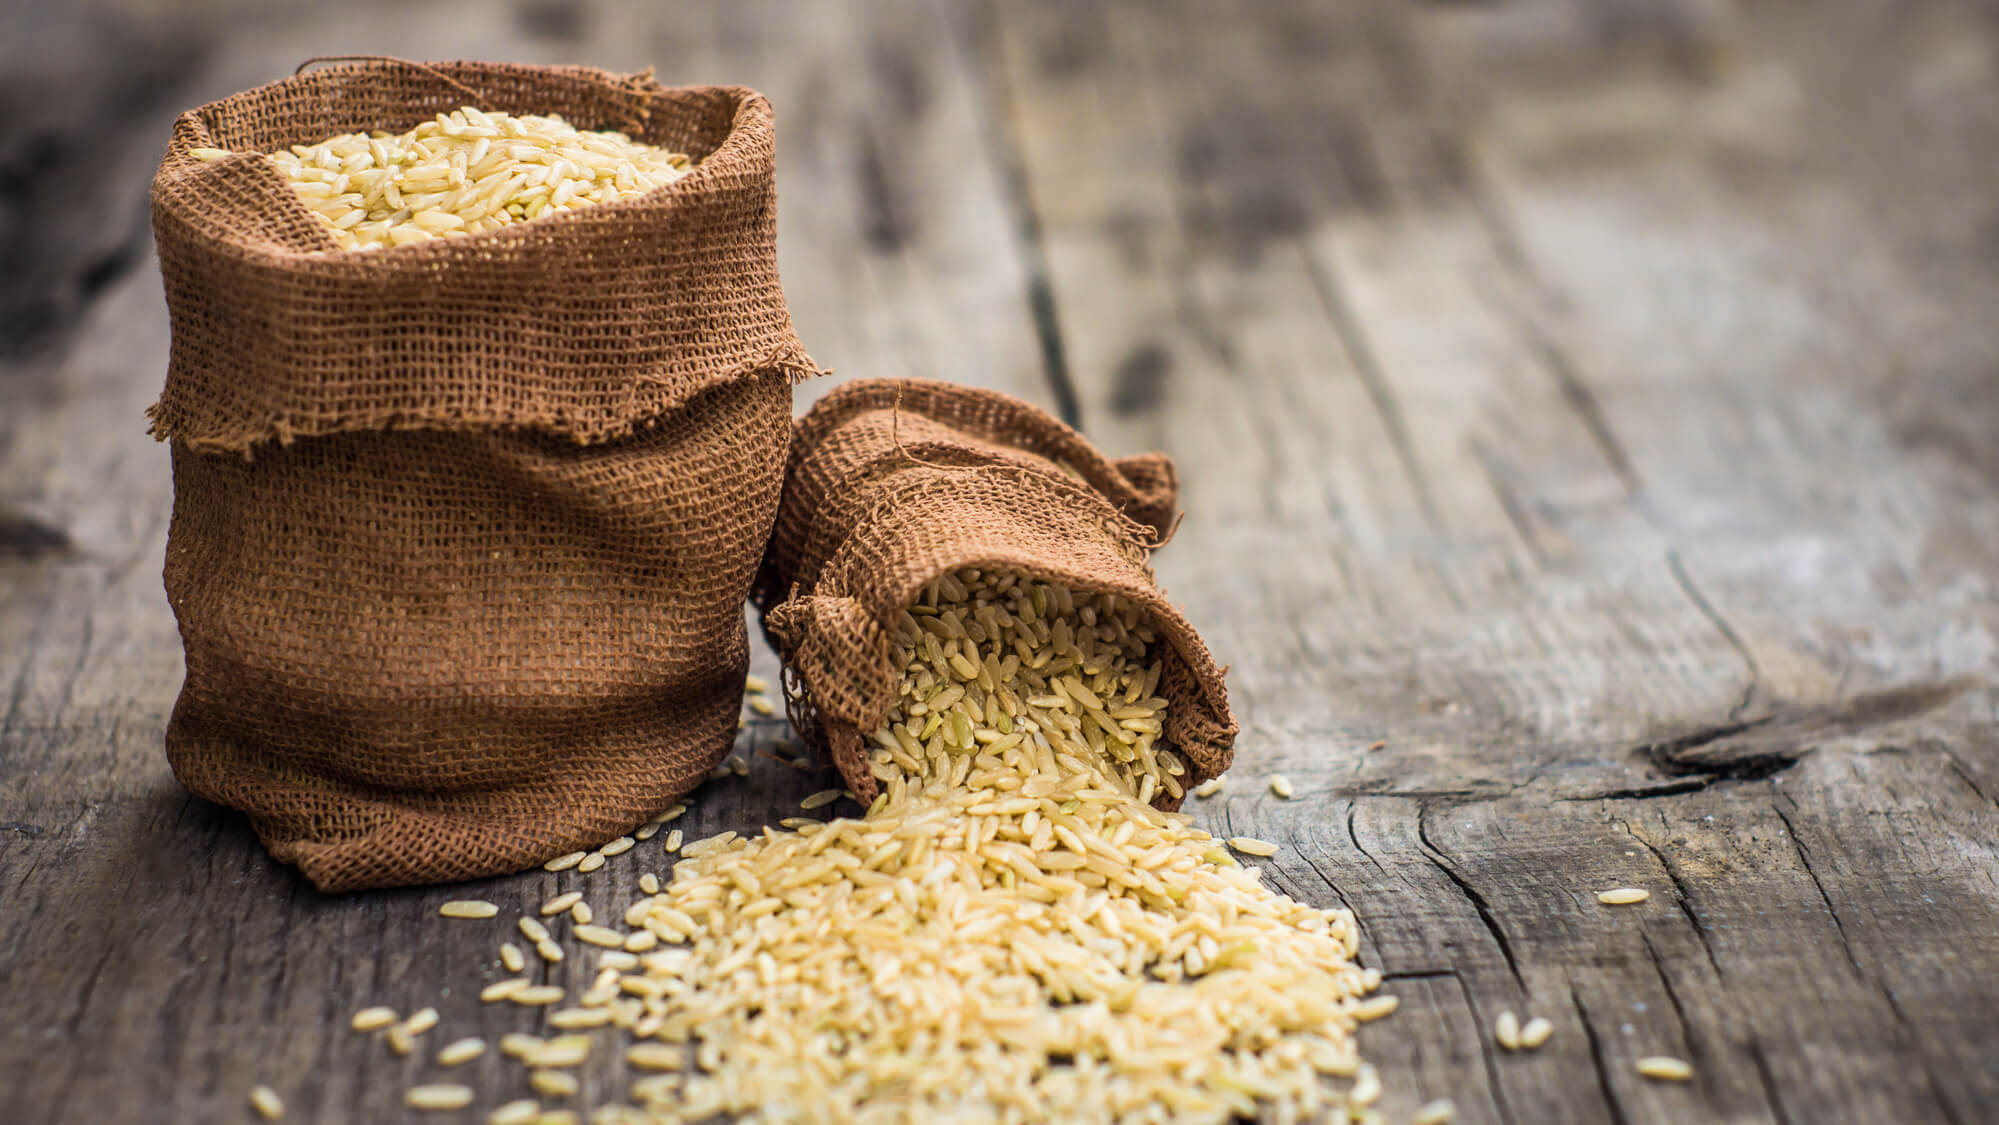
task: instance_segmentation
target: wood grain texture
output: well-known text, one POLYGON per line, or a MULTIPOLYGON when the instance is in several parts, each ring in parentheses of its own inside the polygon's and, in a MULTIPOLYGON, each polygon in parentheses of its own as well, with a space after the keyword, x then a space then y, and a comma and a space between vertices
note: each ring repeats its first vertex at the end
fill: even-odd
MULTIPOLYGON (((164 371, 166 321, 144 216, 144 186, 173 113, 332 51, 578 62, 761 87, 779 108, 782 268, 802 339, 838 375, 934 375, 1012 389, 1076 419, 1113 454, 1163 447, 1180 459, 1189 514, 1160 572, 1224 661, 1244 727, 1233 785, 1192 809, 1211 830, 1281 841, 1268 877, 1307 901, 1350 906, 1401 1010, 1362 1033, 1392 1120, 1448 1096, 1463 1122, 1979 1122, 1999 1116, 1999 607, 1999 241, 1999 28, 1973 4, 1531 0, 1258 4, 1255 14, 1195 1, 630 4, 520 0, 322 6, 100 0, 21 9, 0 49, 0 299, 0 975, 13 1002, 0 1025, 0 1120, 242 1121, 253 1082, 278 1087, 298 1121, 401 1121, 400 1089, 440 1070, 344 1029, 361 1005, 442 1009, 426 1046, 531 1027, 522 1010, 477 1003, 515 913, 571 887, 610 914, 666 859, 646 844, 589 877, 536 873, 466 886, 323 898, 268 861, 238 817, 186 797, 167 773, 159 740, 180 679, 178 640, 158 582, 170 482, 140 418, 164 371), (1502 1051, 1490 1028, 1502 1009, 1555 1024, 1538 1052, 1502 1051), (1661 1052, 1695 1064, 1691 1084, 1646 1081, 1632 1061, 1661 1052), (506 911, 493 922, 436 918, 449 897, 490 897, 506 911), (1647 903, 1606 908, 1596 890, 1645 886, 1647 903), (1258 780, 1281 769, 1299 794, 1280 802, 1258 780)), ((826 782, 757 754, 784 736, 767 720, 744 735, 752 777, 710 784, 683 823, 689 834, 756 829, 826 782)), ((460 1071, 493 1104, 524 1089, 518 1069, 489 1056, 460 1071)), ((622 1090, 615 1063, 586 1067, 587 1096, 622 1090)), ((541 976, 575 986, 586 974, 575 957, 541 976)))

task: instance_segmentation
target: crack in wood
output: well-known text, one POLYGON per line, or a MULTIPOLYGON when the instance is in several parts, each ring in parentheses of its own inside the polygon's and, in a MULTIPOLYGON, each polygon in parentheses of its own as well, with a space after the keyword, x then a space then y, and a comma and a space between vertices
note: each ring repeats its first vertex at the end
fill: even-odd
MULTIPOLYGON (((1845 926, 1811 858, 1811 852, 1797 832, 1791 817, 1784 811, 1783 803, 1796 803, 1788 794, 1779 794, 1771 804, 1772 810, 1784 826, 1793 851, 1817 892, 1834 927, 1837 938, 1856 979, 1878 991, 1903 1033, 1913 1039, 1919 1038, 1916 1028, 1886 983, 1866 971, 1854 949, 1845 926)), ((1924 1077, 1927 1090, 1942 1116, 1953 1125, 1962 1125, 1954 1107, 1947 1102, 1928 1060, 1919 1051, 1916 1061, 1924 1077)))
POLYGON ((1618 824, 1630 838, 1646 849, 1656 860, 1674 889, 1675 904, 1692 929, 1718 979, 1725 975, 1720 962, 1712 945, 1708 929, 1692 909, 1690 889, 1666 855, 1642 835, 1635 831, 1627 821, 1613 817, 1612 822, 1618 824))
POLYGON ((1678 587, 1700 614, 1714 626, 1745 663, 1749 678, 1741 698, 1729 713, 1729 720, 1736 720, 1753 702, 1762 678, 1762 671, 1754 655, 1736 631, 1722 616, 1694 584, 1684 567, 1677 551, 1667 550, 1666 561, 1678 587))
POLYGON ((1760 1040, 1752 1037, 1747 1044, 1747 1052, 1753 1064, 1766 1099, 1777 1125, 1792 1125, 1790 1116, 1784 1105, 1768 1061, 1766 1052, 1760 1040))
POLYGON ((59 526, 23 513, 0 509, 0 559, 13 558, 33 560, 51 557, 68 557, 74 553, 74 543, 67 531, 59 526))
POLYGON ((1472 1035, 1478 1047, 1488 1087, 1502 1121, 1510 1125, 1515 1119, 1502 1083, 1493 1042, 1486 1032, 1468 983, 1453 971, 1451 975, 1456 978, 1463 1001, 1472 1020, 1472 1035))
POLYGON ((1630 1125, 1629 1119, 1618 1099, 1611 1080, 1600 1035, 1572 983, 1569 989, 1569 998, 1583 1028, 1599 1087, 1609 1110, 1614 1125, 1630 1125))
POLYGON ((1375 408, 1431 529, 1441 534, 1447 529, 1434 495, 1434 488, 1416 452, 1410 428, 1378 358, 1343 293, 1330 266, 1320 263, 1312 254, 1304 254, 1304 268, 1335 331, 1343 343, 1349 359, 1375 408))
POLYGON ((1056 415, 1075 429, 1084 429, 1080 399, 1071 371, 1060 323, 1042 221, 1033 199, 1024 148, 1018 135, 1019 106, 1003 64, 987 67, 988 98, 999 106, 998 112, 986 111, 982 102, 979 114, 997 166, 1001 201, 1011 218, 1026 275, 1028 307, 1056 415))
POLYGON ((1801 704, 1773 701, 1768 713, 1754 718, 1732 720, 1639 745, 1634 753, 1670 776, 1720 780, 1760 780, 1788 769, 1822 742, 1862 732, 1869 728, 1916 717, 1940 708, 1979 682, 1973 677, 1962 677, 1950 680, 1906 684, 1823 703, 1801 704))
POLYGON ((1419 805, 1416 823, 1420 850, 1449 880, 1471 904, 1484 927, 1492 937, 1510 973, 1524 992, 1527 986, 1511 945, 1489 904, 1482 894, 1467 880, 1455 871, 1442 852, 1431 840, 1427 824, 1430 805, 1419 805))

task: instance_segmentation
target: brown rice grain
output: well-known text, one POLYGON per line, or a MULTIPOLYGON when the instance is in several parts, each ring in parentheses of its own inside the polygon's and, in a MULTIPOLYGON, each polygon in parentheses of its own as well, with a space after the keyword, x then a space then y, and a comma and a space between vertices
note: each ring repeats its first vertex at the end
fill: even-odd
POLYGON ((601 947, 614 949, 623 947, 625 934, 606 927, 581 923, 573 928, 573 934, 578 940, 601 947))
POLYGON ((406 1091, 404 1101, 408 1107, 423 1110, 448 1110, 464 1108, 472 1102, 475 1093, 470 1087, 456 1084, 428 1084, 413 1087, 406 1091))
POLYGON ((1497 1018, 1494 1028, 1494 1036, 1497 1043, 1503 1048, 1510 1051, 1517 1050, 1520 1046, 1520 1027, 1517 1015, 1510 1009, 1502 1011, 1497 1018))
POLYGON ((581 1086, 575 1075, 560 1070, 536 1069, 530 1074, 530 1086, 537 1093, 547 1097, 562 1097, 574 1095, 581 1086))
POLYGON ((248 1097, 249 1103, 258 1115, 269 1122, 281 1119, 285 1112, 284 1103, 275 1090, 265 1085, 256 1085, 251 1088, 248 1097))
POLYGON ((559 894, 541 904, 538 912, 543 916, 550 916, 562 913, 582 900, 582 891, 572 891, 559 894))
POLYGON ((1638 1073, 1648 1078, 1664 1081, 1687 1081, 1693 1077, 1694 1071, 1691 1065, 1683 1060, 1668 1056, 1646 1056, 1636 1060, 1635 1067, 1638 1073))
POLYGON ((354 1031, 361 1032, 375 1031, 395 1023, 399 1017, 395 1009, 384 1006, 378 1006, 363 1009, 356 1012, 350 1020, 350 1026, 354 1031))
POLYGON ((457 1066, 474 1059, 485 1053, 487 1046, 484 1040, 476 1037, 466 1037, 453 1042, 440 1049, 436 1056, 436 1062, 440 1065, 448 1067, 457 1066))
POLYGON ((1367 1022, 1385 1017, 1395 1011, 1399 1006, 1399 998, 1391 995, 1381 995, 1362 1001, 1352 1009, 1351 1014, 1357 1022, 1367 1022))
POLYGON ((1531 1050, 1539 1048, 1549 1039, 1553 1031, 1553 1025, 1547 1018, 1535 1017, 1522 1026, 1519 1035, 1519 1047, 1524 1050, 1531 1050))
POLYGON ((495 917, 499 911, 499 907, 494 903, 478 900, 454 900, 443 903, 438 910, 442 917, 468 919, 481 919, 495 917))
POLYGON ((513 977, 494 982, 482 989, 479 996, 482 1002, 493 1003, 510 998, 522 990, 530 986, 531 982, 522 977, 513 977))
POLYGON ((1650 891, 1640 888, 1624 887, 1600 892, 1597 897, 1600 902, 1607 905, 1626 905, 1640 903, 1649 898, 1650 891))

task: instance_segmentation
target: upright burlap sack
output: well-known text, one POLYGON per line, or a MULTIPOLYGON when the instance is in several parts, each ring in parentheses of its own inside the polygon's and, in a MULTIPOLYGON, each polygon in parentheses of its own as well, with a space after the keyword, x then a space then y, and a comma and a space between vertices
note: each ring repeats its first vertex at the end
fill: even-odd
MULTIPOLYGON (((1167 599, 1149 567, 1150 550, 1170 532, 1178 485, 1171 461, 1160 453, 1109 461, 1076 431, 1028 403, 1000 393, 924 380, 875 380, 844 384, 796 424, 778 522, 756 587, 764 628, 786 663, 785 691, 791 718, 804 737, 832 760, 853 792, 868 802, 878 790, 866 763, 867 748, 894 702, 897 674, 889 656, 893 621, 937 575, 965 567, 1007 568, 1083 590, 1123 594, 1149 615, 1162 644, 1161 695, 1170 702, 1161 741, 1185 755, 1195 785, 1228 769, 1236 728, 1220 671, 1193 627, 1167 599)), ((1180 802, 1162 793, 1157 805, 1171 809, 1180 802)))
POLYGON ((187 677, 165 737, 173 771, 196 794, 243 810, 270 851, 326 891, 466 878, 517 870, 630 829, 701 781, 732 745, 748 655, 741 609, 776 510, 790 429, 790 383, 812 367, 793 334, 775 266, 772 111, 760 94, 740 88, 665 88, 650 79, 574 67, 391 63, 334 67, 239 94, 182 115, 154 184, 154 223, 173 332, 170 367, 152 431, 171 444, 176 493, 164 577, 184 642, 187 677), (690 175, 655 191, 486 233, 373 252, 339 252, 262 152, 355 130, 401 130, 474 99, 487 110, 560 114, 581 128, 615 128, 698 159, 690 175), (191 158, 197 146, 239 153, 212 163, 191 158))

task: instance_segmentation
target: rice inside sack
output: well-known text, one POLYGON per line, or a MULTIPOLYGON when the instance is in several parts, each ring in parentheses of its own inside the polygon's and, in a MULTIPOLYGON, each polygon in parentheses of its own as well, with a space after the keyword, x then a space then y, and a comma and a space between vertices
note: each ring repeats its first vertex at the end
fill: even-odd
POLYGON ((942 575, 895 628, 899 704, 869 761, 882 790, 865 816, 690 844, 668 887, 633 904, 625 919, 669 945, 599 979, 616 1024, 664 1045, 633 1048, 632 1062, 675 1070, 687 1044, 697 1073, 639 1080, 631 1093, 651 1110, 682 1122, 730 1111, 765 1121, 1218 1122, 1266 1111, 1290 1121, 1379 1089, 1365 1080, 1341 1094, 1322 1079, 1365 1075, 1351 1032, 1382 1007, 1362 1000, 1380 977, 1353 964, 1358 932, 1346 912, 1314 908, 1272 891, 1183 815, 1155 810, 1136 794, 1175 775, 1166 751, 1119 761, 1088 746, 1058 751, 1042 719, 1070 710, 1027 702, 1044 680, 1029 670, 1061 666, 1079 651, 1093 681, 1124 685, 1106 706, 1155 713, 1171 705, 1144 692, 1160 672, 1144 622, 1129 601, 976 568, 942 575), (985 664, 992 707, 973 720, 969 690, 943 709, 927 709, 952 658, 932 642, 963 629, 1031 649, 1017 664, 985 664), (1112 637, 1063 645, 1060 636, 1094 631, 1112 637), (913 747, 917 725, 932 733, 913 747))
MULTIPOLYGON (((1228 768, 1235 729, 1220 671, 1188 620, 1168 601, 1149 568, 1150 551, 1172 527, 1177 483, 1170 461, 1158 453, 1110 461, 1074 430, 1030 404, 998 392, 921 380, 876 380, 845 384, 821 400, 796 426, 776 528, 755 590, 767 633, 786 662, 786 697, 795 727, 834 762, 856 794, 871 800, 880 785, 868 757, 902 690, 891 651, 897 622, 933 582, 966 568, 1031 575, 1086 602, 1099 595, 1122 599, 1150 631, 1159 672, 1143 697, 1166 700, 1157 731, 1139 729, 1101 707, 1094 717, 1069 688, 1096 695, 1095 671, 1077 666, 1073 682, 1039 680, 1035 697, 1079 705, 1062 733, 1108 754, 1116 769, 1166 750, 1149 801, 1163 809, 1177 808, 1183 792, 1228 768)), ((979 669, 951 668, 946 660, 931 687, 946 690, 947 674, 977 682, 979 669)))
MULTIPOLYGON (((268 154, 300 200, 342 250, 370 250, 492 230, 589 205, 639 196, 686 176, 693 165, 688 155, 635 141, 618 130, 580 130, 556 114, 511 114, 468 105, 443 113, 400 134, 381 129, 340 134, 311 144, 295 144, 268 154)), ((226 149, 200 146, 190 153, 198 161, 215 161, 234 155, 226 149)))
POLYGON ((336 65, 235 94, 180 115, 153 184, 153 223, 173 337, 166 385, 151 412, 154 435, 172 446, 176 495, 163 576, 183 642, 187 676, 164 739, 174 774, 194 794, 243 811, 269 851, 326 891, 462 879, 519 870, 627 833, 702 781, 732 746, 749 651, 742 607, 776 514, 791 427, 791 385, 814 370, 791 326, 776 267, 774 114, 761 94, 737 87, 680 87, 585 67, 383 62, 336 65), (687 174, 620 198, 571 207, 583 174, 545 162, 488 172, 543 177, 531 222, 476 215, 486 197, 411 198, 476 189, 498 138, 471 135, 535 117, 607 130, 597 137, 563 134, 562 146, 606 143, 611 131, 691 161, 687 174), (404 173, 402 229, 449 205, 497 227, 363 253, 343 252, 340 225, 302 195, 345 207, 383 168, 322 143, 352 134, 371 139, 365 160, 404 173), (373 135, 404 136, 415 122, 436 125, 416 165, 375 157, 373 135), (267 152, 300 158, 297 179, 267 152), (467 89, 494 113, 466 112, 467 89))

